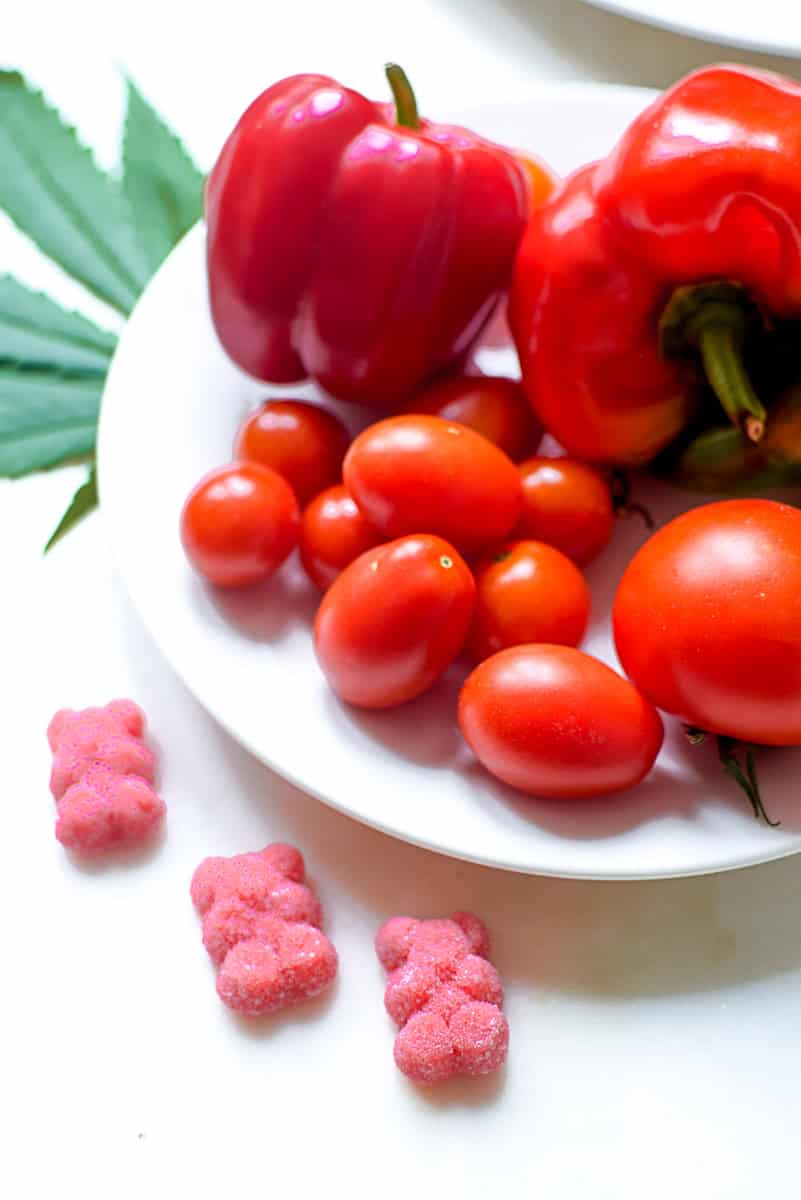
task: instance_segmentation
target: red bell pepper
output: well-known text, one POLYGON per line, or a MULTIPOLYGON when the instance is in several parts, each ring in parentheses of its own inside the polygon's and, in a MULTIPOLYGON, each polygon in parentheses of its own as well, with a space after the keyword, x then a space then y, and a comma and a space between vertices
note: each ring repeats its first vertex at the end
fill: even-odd
POLYGON ((249 374, 268 382, 287 383, 311 377, 338 398, 381 405, 395 402, 465 356, 511 282, 514 257, 527 220, 530 187, 526 169, 510 153, 464 129, 418 119, 413 95, 401 68, 387 67, 396 105, 376 103, 326 77, 300 74, 273 85, 253 102, 230 135, 209 178, 206 194, 208 277, 212 318, 225 351, 249 374))
POLYGON ((744 361, 779 319, 801 316, 801 87, 772 73, 720 65, 694 72, 663 94, 635 120, 607 159, 576 172, 534 216, 517 259, 510 318, 528 394, 543 424, 572 455, 628 466, 645 463, 665 447, 694 415, 710 384, 728 416, 752 442, 760 441, 768 414, 752 386, 744 361))

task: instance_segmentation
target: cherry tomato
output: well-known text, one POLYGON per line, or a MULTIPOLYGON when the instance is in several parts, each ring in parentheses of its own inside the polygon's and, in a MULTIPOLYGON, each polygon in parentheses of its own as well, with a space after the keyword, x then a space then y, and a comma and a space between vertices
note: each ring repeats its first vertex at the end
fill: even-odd
POLYGON ((234 447, 235 458, 271 467, 284 477, 293 489, 301 507, 325 488, 340 481, 342 462, 350 440, 346 429, 335 416, 316 405, 296 400, 273 400, 265 403, 245 420, 238 433, 234 447))
POLYGON ((285 559, 296 544, 300 518, 295 496, 286 481, 273 470, 253 463, 234 463, 213 470, 196 485, 185 502, 180 519, 180 531, 184 549, 194 569, 208 581, 221 587, 238 588, 256 583, 268 577, 285 559))
POLYGON ((654 533, 632 559, 619 585, 613 611, 615 641, 624 670, 653 703, 692 726, 743 741, 779 745, 801 744, 801 511, 770 500, 741 499, 705 504, 678 517, 654 533))
POLYGON ((449 377, 419 392, 405 407, 407 412, 435 415, 467 426, 484 436, 516 462, 528 455, 534 453, 542 435, 542 430, 537 421, 520 383, 510 378, 475 375, 449 377))
POLYGON ((576 646, 581 641, 589 619, 590 593, 583 576, 574 563, 559 551, 543 543, 525 540, 503 544, 484 558, 475 570, 477 593, 475 615, 468 648, 475 659, 481 660, 504 648, 522 643, 543 642, 576 646))
POLYGON ((345 568, 323 597, 315 623, 314 634, 317 659, 333 690, 347 702, 368 708, 384 708, 404 703, 428 689, 462 649, 472 619, 476 587, 468 567, 450 544, 435 536, 415 534, 370 549, 345 568))
POLYGON ((604 474, 582 461, 565 457, 561 458, 533 457, 522 463, 519 468, 523 487, 523 510, 516 532, 521 537, 539 539, 559 549, 579 565, 586 565, 602 551, 610 539, 614 526, 614 514, 611 491, 604 474))
POLYGON ((364 518, 344 486, 340 484, 326 489, 311 501, 302 515, 300 538, 300 552, 302 563, 310 579, 323 590, 327 589, 342 570, 368 549, 378 544, 382 539, 364 518))
POLYGON ((523 791, 545 797, 589 797, 635 786, 650 770, 662 745, 663 729, 659 714, 634 686, 603 663, 571 647, 542 644, 517 646, 502 651, 481 663, 467 679, 460 694, 458 716, 462 733, 484 767, 500 780, 523 791))
POLYGON ((431 415, 402 415, 383 420, 365 429, 351 445, 344 462, 344 483, 369 522, 388 538, 427 530, 449 540, 461 550, 474 550, 506 537, 519 517, 522 501, 522 488, 516 469, 509 458, 488 440, 467 427, 431 415))

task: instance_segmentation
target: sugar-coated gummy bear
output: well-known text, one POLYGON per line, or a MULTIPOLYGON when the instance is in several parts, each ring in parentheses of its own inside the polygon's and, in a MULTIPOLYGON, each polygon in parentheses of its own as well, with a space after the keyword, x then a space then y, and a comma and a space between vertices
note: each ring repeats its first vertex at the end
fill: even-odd
POLYGON ((47 736, 53 756, 50 786, 57 807, 56 836, 63 845, 78 851, 96 853, 139 843, 151 837, 162 822, 167 808, 152 786, 156 770, 155 755, 143 742, 145 715, 132 700, 114 700, 105 706, 78 710, 62 709, 55 714, 48 727, 47 736))
POLYGON ((217 992, 226 1005, 246 1015, 261 1015, 321 993, 332 981, 337 971, 337 953, 321 929, 322 911, 318 900, 304 882, 305 872, 302 854, 293 847, 275 842, 261 851, 229 857, 209 857, 195 871, 191 886, 191 898, 202 919, 203 944, 218 969, 217 992))
POLYGON ((400 1029, 393 1048, 396 1064, 405 1075, 420 1083, 435 1083, 456 1075, 481 1076, 499 1067, 506 1059, 509 1037, 508 1025, 502 1010, 503 990, 500 978, 488 959, 490 942, 485 926, 474 914, 458 911, 449 919, 420 920, 401 916, 386 921, 374 939, 378 958, 389 973, 385 994, 385 1007, 400 1029))

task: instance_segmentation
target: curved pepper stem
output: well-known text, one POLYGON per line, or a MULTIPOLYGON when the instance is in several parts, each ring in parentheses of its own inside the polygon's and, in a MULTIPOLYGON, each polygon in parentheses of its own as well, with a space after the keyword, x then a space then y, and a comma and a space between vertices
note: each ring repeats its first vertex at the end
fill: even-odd
POLYGON ((767 417, 766 410, 753 389, 742 359, 742 348, 749 326, 758 321, 758 313, 741 286, 725 281, 676 289, 663 315, 660 325, 661 344, 666 355, 686 353, 688 349, 694 349, 700 354, 707 380, 732 423, 742 430, 751 442, 758 443, 764 435, 767 417))
POLYGON ((396 125, 416 130, 420 128, 420 120, 415 95, 408 78, 402 67, 394 63, 386 63, 385 68, 385 74, 391 89, 396 110, 396 125))
POLYGON ((733 424, 741 426, 750 442, 758 443, 765 433, 766 411, 754 391, 742 362, 740 351, 741 334, 734 324, 708 323, 698 333, 698 345, 708 381, 733 424))

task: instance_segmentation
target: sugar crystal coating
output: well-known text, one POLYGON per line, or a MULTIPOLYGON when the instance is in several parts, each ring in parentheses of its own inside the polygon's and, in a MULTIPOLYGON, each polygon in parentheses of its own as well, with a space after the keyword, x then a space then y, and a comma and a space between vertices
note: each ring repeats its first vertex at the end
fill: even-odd
POLYGON ((318 994, 331 984, 337 969, 336 950, 320 928, 323 914, 319 902, 305 882, 303 856, 293 847, 275 842, 261 851, 229 857, 209 857, 195 871, 191 885, 191 899, 202 919, 203 944, 218 970, 216 991, 227 1006, 246 1015, 262 1015, 318 994))
POLYGON ((418 920, 410 917, 393 917, 380 927, 375 940, 377 956, 389 974, 385 994, 385 1009, 400 1028, 393 1053, 399 1070, 418 1083, 436 1083, 457 1075, 480 1076, 498 1068, 506 1059, 509 1037, 508 1023, 502 1011, 503 989, 499 974, 488 960, 489 940, 485 925, 473 914, 459 911, 449 919, 418 920))
POLYGON ((62 709, 54 715, 46 732, 53 755, 50 788, 57 805, 56 837, 64 846, 86 853, 98 853, 145 841, 153 835, 164 818, 166 807, 152 786, 156 771, 156 758, 143 741, 145 726, 144 714, 132 700, 115 700, 103 707, 93 707, 82 710, 62 709))

